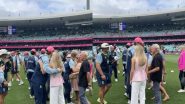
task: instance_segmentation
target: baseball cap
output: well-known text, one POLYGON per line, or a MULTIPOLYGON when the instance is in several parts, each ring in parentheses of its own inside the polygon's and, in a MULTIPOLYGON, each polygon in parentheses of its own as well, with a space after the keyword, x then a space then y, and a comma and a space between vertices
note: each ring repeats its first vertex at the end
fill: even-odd
POLYGON ((31 52, 35 52, 36 54, 36 49, 32 49, 31 52))
POLYGON ((110 45, 107 43, 103 43, 102 45, 101 43, 101 48, 109 48, 110 45))
POLYGON ((143 40, 139 37, 136 37, 134 40, 135 43, 139 43, 144 44, 143 40))
POLYGON ((53 52, 55 50, 53 46, 48 46, 46 50, 49 52, 53 52))
POLYGON ((131 46, 131 43, 128 43, 125 45, 130 46, 131 46))
POLYGON ((45 54, 46 52, 46 50, 45 49, 41 49, 41 54, 45 54))
POLYGON ((24 53, 25 57, 27 55, 29 55, 29 53, 30 52, 26 51, 24 53))

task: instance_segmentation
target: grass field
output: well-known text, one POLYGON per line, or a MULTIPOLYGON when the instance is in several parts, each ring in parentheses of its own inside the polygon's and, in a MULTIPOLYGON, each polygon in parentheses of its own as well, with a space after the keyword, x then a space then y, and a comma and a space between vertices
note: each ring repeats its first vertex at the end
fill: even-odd
MULTIPOLYGON (((177 61, 178 56, 176 55, 166 55, 166 59, 167 61, 166 65, 167 69, 167 75, 166 79, 167 83, 165 86, 166 89, 170 96, 170 100, 164 103, 165 104, 185 104, 185 93, 177 93, 177 89, 178 91, 180 87, 178 78, 177 61), (174 69, 174 73, 169 72, 174 69)), ((34 101, 29 98, 28 85, 27 81, 26 81, 24 72, 21 73, 21 74, 24 79, 25 84, 21 86, 18 86, 18 82, 14 81, 13 84, 13 86, 9 92, 6 98, 5 104, 34 104, 34 101)), ((119 76, 119 82, 115 83, 113 79, 112 82, 112 87, 108 94, 107 93, 106 99, 108 102, 108 104, 127 104, 127 100, 125 96, 124 95, 124 90, 125 90, 123 86, 123 78, 121 74, 119 76)), ((94 85, 93 96, 88 96, 88 97, 92 104, 98 104, 96 101, 98 97, 98 87, 96 83, 94 83, 94 85)), ((146 104, 153 104, 153 101, 149 99, 151 99, 153 95, 151 90, 146 89, 147 97, 146 95, 147 99, 146 104)), ((119 68, 122 69, 122 67, 120 64, 119 68)))

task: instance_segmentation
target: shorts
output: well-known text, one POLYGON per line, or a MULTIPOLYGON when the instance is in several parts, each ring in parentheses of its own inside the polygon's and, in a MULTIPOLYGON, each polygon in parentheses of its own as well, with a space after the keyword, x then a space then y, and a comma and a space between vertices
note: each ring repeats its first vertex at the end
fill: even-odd
POLYGON ((96 74, 97 80, 99 87, 105 86, 111 84, 111 74, 107 73, 104 73, 105 77, 106 75, 106 80, 102 80, 101 76, 98 74, 96 74))
POLYGON ((0 94, 6 94, 8 91, 8 87, 2 86, 0 86, 0 94))
POLYGON ((20 71, 12 69, 11 72, 11 74, 16 74, 20 71))

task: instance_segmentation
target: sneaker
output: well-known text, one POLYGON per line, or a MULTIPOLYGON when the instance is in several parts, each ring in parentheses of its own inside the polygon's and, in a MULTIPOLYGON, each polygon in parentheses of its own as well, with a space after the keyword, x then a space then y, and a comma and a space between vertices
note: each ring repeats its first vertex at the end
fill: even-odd
POLYGON ((124 96, 128 97, 128 94, 126 93, 124 93, 124 96))
POLYGON ((165 86, 166 82, 166 81, 164 81, 163 83, 165 86))
POLYGON ((124 75, 126 73, 124 72, 121 74, 124 75))
POLYGON ((131 104, 131 102, 132 101, 128 100, 128 104, 131 104))
POLYGON ((150 86, 149 88, 148 86, 148 90, 152 89, 152 86, 150 86))
POLYGON ((94 78, 93 77, 93 82, 97 82, 98 81, 94 78))
POLYGON ((22 81, 20 81, 19 85, 23 85, 25 83, 22 81))
MULTIPOLYGON (((97 102, 100 103, 100 98, 99 99, 98 97, 97 102)), ((104 100, 104 104, 107 104, 107 101, 104 100)))
POLYGON ((185 90, 183 89, 181 89, 176 92, 181 93, 185 92, 185 90))
POLYGON ((120 73, 119 69, 118 71, 118 75, 120 73))
POLYGON ((89 92, 89 89, 87 87, 86 92, 89 92))
POLYGON ((115 79, 115 82, 118 82, 118 79, 115 79))
POLYGON ((127 86, 124 86, 125 89, 127 89, 127 86))
POLYGON ((35 99, 33 98, 35 97, 30 95, 30 99, 35 99))
POLYGON ((29 90, 32 88, 28 87, 29 90))
POLYGON ((8 84, 8 87, 11 87, 12 85, 11 80, 8 84))

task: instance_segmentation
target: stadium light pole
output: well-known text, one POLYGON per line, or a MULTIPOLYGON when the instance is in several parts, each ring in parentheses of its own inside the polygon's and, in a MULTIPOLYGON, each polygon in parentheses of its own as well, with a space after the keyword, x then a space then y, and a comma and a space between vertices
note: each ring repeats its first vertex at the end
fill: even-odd
POLYGON ((87 0, 86 3, 87 10, 90 10, 90 0, 87 0))

